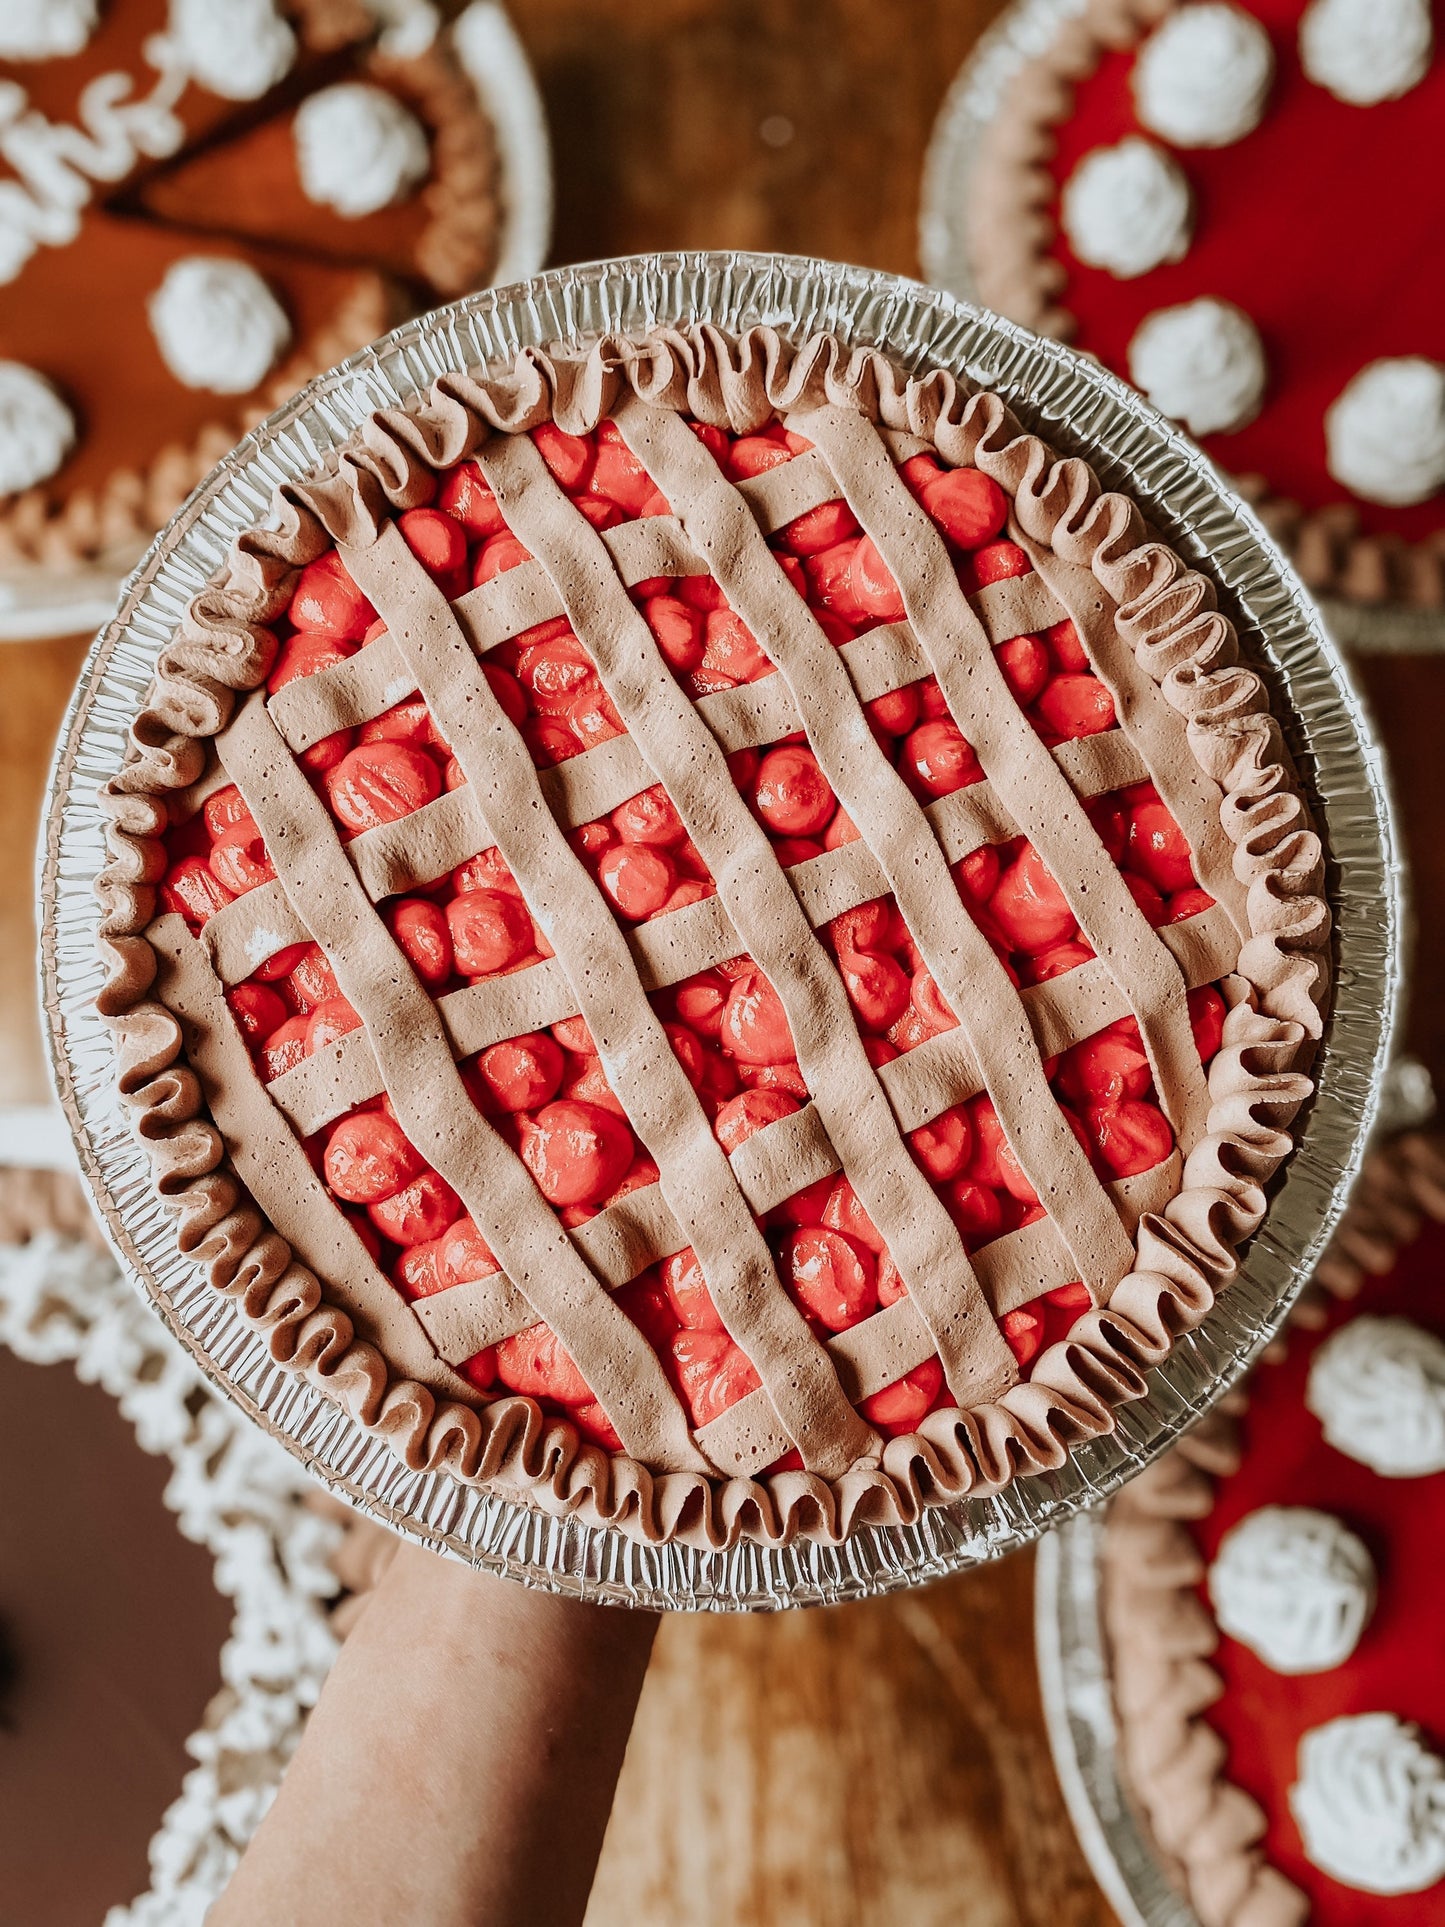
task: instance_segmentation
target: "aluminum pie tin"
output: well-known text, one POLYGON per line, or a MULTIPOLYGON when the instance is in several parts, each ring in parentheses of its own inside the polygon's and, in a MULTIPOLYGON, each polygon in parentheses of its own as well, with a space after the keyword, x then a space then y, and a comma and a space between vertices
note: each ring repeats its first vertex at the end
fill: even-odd
MULTIPOLYGON (((939 111, 925 159, 919 219, 920 258, 929 281, 968 301, 978 297, 969 251, 966 212, 983 139, 1001 108, 1007 89, 1020 70, 1052 45, 1064 23, 1084 13, 1089 0, 1013 0, 982 36, 956 76, 939 111)), ((1445 654, 1445 611, 1396 604, 1366 605, 1324 596, 1317 601, 1326 626, 1337 643, 1352 653, 1445 654)))
POLYGON ((122 1261, 205 1370, 330 1484, 396 1528, 475 1563, 552 1590, 662 1608, 761 1609, 874 1595, 993 1559, 1106 1496, 1156 1456, 1239 1375, 1281 1322, 1343 1207, 1376 1106, 1399 998, 1403 876, 1382 761, 1349 674, 1302 588, 1260 526, 1193 445, 1098 365, 932 289, 870 271, 787 256, 693 253, 639 257, 553 271, 510 288, 484 291, 407 325, 314 382, 224 459, 159 538, 91 650, 70 709, 52 774, 41 846, 42 1002, 56 1087, 105 1230, 122 1261), (412 403, 440 373, 507 360, 524 344, 581 345, 601 331, 643 332, 700 318, 729 330, 770 323, 796 341, 821 328, 881 349, 909 371, 943 366, 1008 396, 1024 420, 1060 448, 1087 455, 1107 483, 1128 489, 1181 554, 1207 564, 1272 695, 1329 844, 1338 987, 1307 1132, 1231 1290, 1154 1375, 1146 1399, 1120 1409, 1118 1431, 1077 1451, 1058 1473, 927 1513, 914 1527, 861 1529, 840 1546, 743 1544, 724 1552, 639 1544, 618 1531, 545 1516, 437 1473, 415 1474, 318 1392, 271 1362, 261 1341, 183 1258, 115 1092, 111 1039, 92 1006, 101 982, 93 885, 105 857, 97 789, 119 766, 159 654, 189 599, 223 563, 231 536, 264 518, 274 484, 309 473, 378 406, 412 403))
POLYGON ((1069 1815, 1094 1876, 1123 1927, 1202 1927, 1193 1908, 1168 1873, 1167 1864, 1134 1800, 1121 1766, 1108 1651, 1102 1622, 1100 1556, 1105 1523, 1102 1511, 1072 1519, 1041 1543, 1035 1574, 1035 1648, 1050 1746, 1069 1815))
MULTIPOLYGON (((526 277, 541 268, 550 247, 553 213, 551 151, 543 102, 528 56, 502 0, 474 0, 447 28, 457 58, 491 124, 496 144, 501 208, 497 259, 490 278, 499 285, 526 277)), ((82 634, 108 621, 128 571, 134 567, 143 547, 138 544, 85 565, 28 565, 0 575, 0 642, 45 640, 82 634)), ((426 0, 402 0, 402 14, 422 12, 426 0)), ((367 0, 373 12, 385 19, 383 0, 367 0)))

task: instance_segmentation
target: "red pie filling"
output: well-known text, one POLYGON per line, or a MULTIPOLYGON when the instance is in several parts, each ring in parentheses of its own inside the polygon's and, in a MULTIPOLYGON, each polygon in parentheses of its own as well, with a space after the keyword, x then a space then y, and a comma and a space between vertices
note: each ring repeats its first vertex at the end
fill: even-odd
MULTIPOLYGON (((459 1067, 474 1102, 519 1154, 563 1223, 574 1227, 659 1175, 628 1123, 581 1016, 489 1046, 459 1067)), ((413 1300, 499 1269, 453 1189, 415 1152, 382 1095, 330 1124, 307 1144, 314 1165, 399 1292, 413 1300)), ((739 956, 652 994, 670 1043, 728 1152, 810 1099, 780 998, 749 956, 739 956)), ((433 997, 539 964, 552 954, 494 847, 379 907, 390 932, 433 997)), ((907 1289, 846 1176, 811 1183, 761 1219, 785 1287, 820 1338, 859 1324, 907 1289)), ((413 696, 369 722, 322 738, 299 756, 345 841, 410 815, 466 781, 421 698, 413 696)), ((1122 1018, 1044 1065, 1052 1090, 1101 1179, 1136 1177, 1168 1158, 1174 1145, 1134 1018, 1122 1018)), ((626 733, 584 646, 560 616, 490 649, 483 665, 494 695, 544 771, 626 733)), ((890 895, 844 910, 818 932, 837 963, 871 1061, 877 1067, 957 1025, 890 895)), ((960 898, 1017 985, 1039 985, 1093 959, 1063 893, 1027 839, 975 849, 952 866, 960 898)), ((570 843, 624 925, 644 924, 714 895, 715 883, 660 784, 570 831, 570 843)), ((699 1428, 758 1386, 752 1367, 724 1329, 694 1254, 687 1248, 652 1264, 616 1296, 662 1360, 699 1428)), ((973 1096, 907 1135, 970 1253, 1046 1215, 985 1096, 973 1096)), ((771 539, 786 574, 836 647, 905 615, 893 577, 842 502, 803 513, 771 539)), ((319 946, 283 948, 227 993, 231 1009, 266 1083, 360 1024, 319 946)), ((710 576, 652 577, 631 591, 674 675, 695 701, 778 673, 710 576)), ((801 731, 730 755, 731 776, 785 868, 809 863, 857 837, 801 731)), ((1209 910, 1185 837, 1149 782, 1090 798, 1087 812, 1151 925, 1165 925, 1209 910)), ((230 784, 169 835, 163 902, 197 930, 222 904, 275 878, 258 826, 230 784)), ((409 546, 451 598, 529 559, 476 466, 466 461, 441 478, 435 503, 397 518, 409 546)), ((1049 747, 1117 728, 1112 700, 1067 620, 996 649, 1013 698, 1049 747)), ((947 540, 965 593, 1031 571, 1025 551, 1003 537, 1007 499, 987 477, 918 455, 901 464, 906 482, 947 540)), ((985 779, 932 675, 888 691, 865 705, 874 738, 925 806, 985 779)), ((266 688, 271 691, 348 659, 383 630, 334 550, 300 572, 266 688)), ((609 421, 588 438, 540 427, 532 437, 569 496, 599 529, 670 509, 609 421)), ((480 1392, 530 1395, 612 1450, 621 1447, 576 1366, 545 1324, 477 1354, 461 1368, 480 1392)), ((1023 1372, 1091 1306, 1087 1287, 1073 1281, 1004 1314, 999 1324, 1023 1372)), ((886 1436, 908 1434, 930 1409, 953 1403, 936 1356, 859 1405, 886 1436)), ((757 475, 812 446, 779 425, 740 439, 691 423, 731 480, 757 475)), ((1217 987, 1188 995, 1202 1062, 1218 1050, 1225 1006, 1217 987)))

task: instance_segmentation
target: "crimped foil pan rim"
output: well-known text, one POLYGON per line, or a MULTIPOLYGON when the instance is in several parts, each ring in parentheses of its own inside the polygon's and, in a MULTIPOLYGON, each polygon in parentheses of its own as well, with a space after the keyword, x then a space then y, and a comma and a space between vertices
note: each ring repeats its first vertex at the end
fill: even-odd
POLYGON ((1106 1520, 1100 1511, 1071 1520, 1040 1543, 1035 1572, 1035 1651, 1050 1749, 1070 1818, 1093 1875, 1124 1927, 1202 1927, 1187 1897, 1170 1881, 1158 1849, 1121 1772, 1109 1660, 1102 1624, 1099 1563, 1106 1520))
MULTIPOLYGON (((1065 22, 1083 12, 1088 0, 1012 0, 975 45, 955 76, 938 113, 925 156, 919 214, 919 255, 928 281, 966 300, 977 300, 977 286, 969 250, 965 211, 982 140, 1000 109, 1006 89, 1021 68, 1048 48, 1065 22)), ((1333 596, 1319 599, 1324 625, 1337 644, 1355 654, 1445 654, 1445 610, 1392 603, 1366 605, 1333 596)))
POLYGON ((199 1363, 329 1483, 405 1532, 531 1584, 635 1604, 722 1610, 816 1603, 888 1591, 998 1556, 1105 1496, 1162 1450, 1240 1374, 1282 1320, 1342 1208, 1375 1108, 1399 999, 1400 863, 1383 766, 1348 674, 1303 591, 1250 511, 1229 493, 1202 454, 1098 365, 933 290, 870 271, 795 258, 718 253, 651 256, 553 271, 507 290, 487 290, 405 326, 312 384, 243 442, 186 504, 128 585, 118 614, 97 639, 72 703, 52 777, 40 856, 43 1008, 56 1084, 108 1237, 199 1363), (229 534, 260 519, 273 482, 311 467, 373 406, 410 397, 445 368, 491 360, 524 344, 705 316, 728 328, 770 321, 796 337, 823 326, 883 347, 904 366, 950 366, 1009 395, 1031 397, 1019 411, 1052 442, 1088 453, 1108 483, 1127 485, 1182 554, 1204 556, 1275 695, 1312 798, 1328 825, 1340 993, 1318 1064, 1320 1085, 1307 1142, 1292 1160, 1235 1286, 1153 1377, 1148 1399, 1121 1409, 1117 1433, 1077 1451, 1059 1473, 929 1513, 913 1528, 861 1529, 843 1547, 742 1545, 723 1553, 639 1545, 613 1530, 553 1519, 437 1474, 415 1475, 312 1388, 293 1380, 175 1252, 170 1229, 112 1091, 110 1039, 90 1007, 100 981, 91 886, 104 858, 95 790, 113 768, 161 643, 187 598, 222 560, 229 534))

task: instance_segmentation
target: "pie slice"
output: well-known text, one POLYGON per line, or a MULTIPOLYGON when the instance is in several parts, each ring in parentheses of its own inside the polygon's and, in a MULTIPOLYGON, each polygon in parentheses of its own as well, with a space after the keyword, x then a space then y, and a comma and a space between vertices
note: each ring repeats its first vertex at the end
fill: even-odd
POLYGON ((0 81, 19 90, 15 123, 0 141, 0 592, 23 595, 26 579, 92 562, 120 569, 241 432, 310 377, 417 310, 486 279, 495 249, 497 214, 493 133, 445 32, 404 55, 385 47, 385 9, 355 0, 264 0, 244 8, 193 0, 111 0, 78 53, 0 63, 0 81), (153 306, 169 269, 185 269, 180 335, 161 343, 153 306), (312 116, 311 199, 294 166, 296 115, 312 116), (381 211, 353 220, 336 207, 362 180, 381 211))
POLYGON ((206 678, 202 708, 159 694, 136 742, 167 741, 115 778, 106 945, 122 1087, 215 1286, 412 1458, 658 1539, 835 1538, 1057 1463, 1071 1441, 1097 1435, 1234 1271, 1232 1244, 1259 1223, 1327 995, 1321 857, 1266 703, 1209 591, 1076 463, 1068 487, 1033 487, 1049 458, 997 402, 819 337, 797 351, 768 329, 736 341, 702 330, 442 383, 418 415, 376 418, 352 469, 302 488, 285 533, 247 537, 220 595, 198 600, 168 678, 206 678))

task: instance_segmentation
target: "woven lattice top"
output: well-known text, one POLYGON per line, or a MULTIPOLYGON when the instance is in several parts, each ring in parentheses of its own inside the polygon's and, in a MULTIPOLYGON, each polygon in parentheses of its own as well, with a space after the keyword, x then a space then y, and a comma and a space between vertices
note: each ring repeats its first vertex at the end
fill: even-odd
POLYGON ((210 745, 204 767, 174 755, 164 783, 127 780, 118 820, 147 792, 172 791, 130 911, 236 1176, 386 1368, 383 1381, 452 1398, 478 1473, 525 1478, 658 1530, 694 1528, 687 1495, 730 1479, 734 1512, 766 1506, 761 1473, 805 1525, 842 1490, 891 1495, 1006 1477, 1019 1437, 1084 1433, 1147 1351, 1137 1307, 1151 1294, 1161 1328, 1202 1315, 1305 1086, 1282 1072, 1318 1013, 1318 849, 1280 766, 1277 734, 1202 581, 1143 538, 1132 511, 973 402, 864 371, 699 338, 646 357, 521 366, 508 383, 445 382, 418 416, 378 418, 367 451, 297 497, 279 534, 244 539, 226 586, 196 606, 186 670, 229 656, 222 684, 254 691, 187 736, 210 745), (651 1518, 652 1473, 675 1477, 670 1522, 651 1518))

